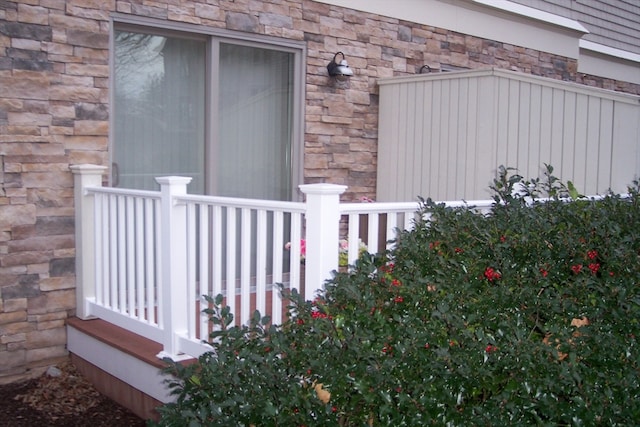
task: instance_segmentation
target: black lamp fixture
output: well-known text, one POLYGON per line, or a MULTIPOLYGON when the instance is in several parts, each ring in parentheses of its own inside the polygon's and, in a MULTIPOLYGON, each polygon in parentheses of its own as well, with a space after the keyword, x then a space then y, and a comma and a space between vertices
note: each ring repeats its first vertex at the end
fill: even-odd
POLYGON ((346 81, 349 77, 353 76, 353 71, 349 67, 342 52, 337 52, 334 56, 333 60, 328 64, 327 68, 329 75, 335 78, 340 81, 346 81), (336 61, 338 55, 342 55, 342 59, 339 64, 336 61))

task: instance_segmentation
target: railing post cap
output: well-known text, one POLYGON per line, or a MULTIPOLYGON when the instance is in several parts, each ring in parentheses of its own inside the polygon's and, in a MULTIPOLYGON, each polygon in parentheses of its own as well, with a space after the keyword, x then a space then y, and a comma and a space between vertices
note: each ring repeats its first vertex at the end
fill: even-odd
POLYGON ((318 195, 327 194, 341 194, 345 192, 348 187, 344 185, 333 184, 327 183, 316 183, 312 184, 305 184, 299 185, 299 189, 305 194, 320 194, 318 195))
POLYGON ((179 185, 183 184, 184 185, 188 184, 192 181, 192 177, 176 176, 165 176, 161 177, 156 177, 155 179, 158 184, 163 185, 179 185))
POLYGON ((108 169, 106 166, 91 164, 76 164, 74 165, 70 165, 69 167, 72 173, 77 174, 102 174, 108 169))

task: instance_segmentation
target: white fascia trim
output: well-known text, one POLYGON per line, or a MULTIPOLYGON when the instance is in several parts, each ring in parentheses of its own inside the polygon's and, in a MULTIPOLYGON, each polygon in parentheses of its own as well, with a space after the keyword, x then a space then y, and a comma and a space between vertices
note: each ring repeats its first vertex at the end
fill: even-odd
POLYGON ((144 393, 164 403, 175 401, 175 397, 168 388, 166 380, 171 378, 158 368, 148 364, 140 359, 124 352, 80 331, 72 326, 67 326, 67 347, 70 352, 144 393))
POLYGON ((636 54, 631 52, 611 47, 597 43, 585 40, 579 40, 579 47, 582 49, 588 50, 606 55, 623 59, 634 62, 640 62, 640 54, 636 54))
POLYGON ((586 34, 590 32, 584 26, 577 21, 557 15, 530 7, 504 0, 472 0, 473 2, 518 15, 565 28, 575 31, 582 32, 586 34))

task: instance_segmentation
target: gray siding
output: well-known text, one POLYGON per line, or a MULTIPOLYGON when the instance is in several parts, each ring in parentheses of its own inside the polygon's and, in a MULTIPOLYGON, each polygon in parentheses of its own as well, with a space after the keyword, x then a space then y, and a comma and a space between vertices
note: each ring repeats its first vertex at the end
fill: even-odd
POLYGON ((585 40, 634 53, 640 54, 640 0, 514 0, 510 0, 517 3, 578 21, 591 32, 584 37, 585 40))

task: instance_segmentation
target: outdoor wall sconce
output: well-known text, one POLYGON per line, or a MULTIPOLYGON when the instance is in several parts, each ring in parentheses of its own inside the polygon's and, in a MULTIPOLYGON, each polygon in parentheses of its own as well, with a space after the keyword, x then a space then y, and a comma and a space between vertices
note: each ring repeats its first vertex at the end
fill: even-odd
POLYGON ((337 52, 334 56, 333 60, 328 64, 327 69, 330 76, 335 77, 339 81, 346 81, 349 77, 353 76, 353 71, 349 67, 342 52, 337 52), (339 64, 335 61, 338 55, 342 55, 342 59, 339 64))

